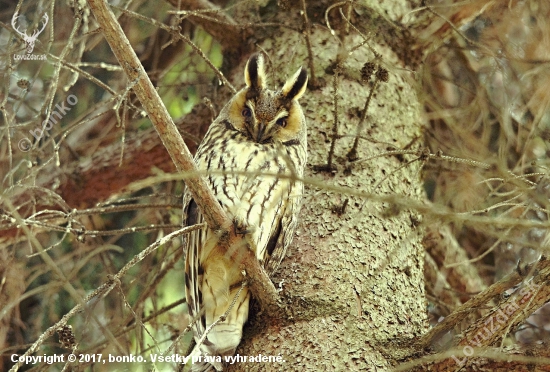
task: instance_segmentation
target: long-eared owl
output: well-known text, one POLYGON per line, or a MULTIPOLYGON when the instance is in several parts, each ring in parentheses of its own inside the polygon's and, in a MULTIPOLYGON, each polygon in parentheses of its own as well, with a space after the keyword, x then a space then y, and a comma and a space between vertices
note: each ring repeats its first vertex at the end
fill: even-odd
MULTIPOLYGON (((233 222, 236 230, 243 232, 247 244, 270 275, 276 270, 293 238, 304 187, 299 180, 303 175, 307 154, 306 122, 301 107, 297 101, 305 92, 308 79, 306 71, 302 68, 286 81, 281 90, 273 91, 267 88, 265 58, 262 54, 256 54, 249 59, 245 68, 245 78, 246 86, 229 101, 211 125, 197 151, 195 161, 199 170, 208 171, 206 178, 220 204, 233 222)), ((245 279, 239 263, 232 261, 218 245, 219 235, 216 231, 205 228, 191 233, 187 238, 185 271, 186 295, 190 319, 198 318, 193 327, 194 336, 197 346, 191 355, 225 356, 233 355, 242 337, 243 326, 248 317, 250 294, 248 288, 241 285, 245 279), (210 326, 231 307, 225 320, 212 327, 203 343, 198 342, 210 326)), ((185 218, 187 225, 203 222, 203 217, 189 194, 185 192, 184 201, 185 218)), ((210 362, 193 363, 192 371, 222 370, 222 365, 209 358, 210 362)))

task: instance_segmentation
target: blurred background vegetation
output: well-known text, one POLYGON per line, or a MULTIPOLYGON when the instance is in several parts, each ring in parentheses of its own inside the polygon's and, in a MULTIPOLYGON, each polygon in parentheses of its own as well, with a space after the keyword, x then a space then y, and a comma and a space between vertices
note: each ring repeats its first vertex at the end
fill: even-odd
MULTIPOLYGON (((426 314, 432 327, 499 279, 516 272, 531 279, 530 268, 549 252, 548 220, 549 90, 550 6, 546 1, 395 1, 406 16, 395 18, 378 8, 378 2, 282 1, 112 1, 114 13, 192 152, 232 91, 219 77, 222 72, 239 89, 243 78, 233 71, 256 49, 257 41, 275 39, 283 28, 304 38, 311 30, 328 33, 326 15, 345 48, 345 35, 366 35, 394 57, 373 58, 395 75, 410 71, 422 114, 423 135, 406 148, 386 147, 387 157, 410 155, 404 166, 422 162, 422 180, 426 193, 424 259, 426 314), (305 5, 310 24, 303 20, 305 5), (178 4, 189 12, 177 13, 178 4)), ((181 227, 181 197, 184 185, 163 146, 84 1, 0 1, 0 371, 12 367, 11 354, 22 354, 47 330, 78 304, 83 308, 67 320, 72 329, 43 339, 36 355, 66 354, 74 347, 83 354, 144 355, 166 351, 186 355, 192 335, 182 333, 186 326, 181 238, 173 239, 134 264, 132 260, 153 243, 181 227), (14 21, 19 31, 39 30, 46 14, 50 17, 32 52, 46 60, 22 60, 27 45, 11 26, 17 8, 19 17, 14 21), (112 290, 83 304, 81 300, 102 286, 107 282, 112 290), (111 278, 129 262, 132 268, 117 281, 111 278), (56 111, 60 116, 47 131, 42 126, 56 111), (69 104, 70 95, 77 98, 77 104, 69 104)), ((538 366, 546 360, 550 330, 548 293, 537 296, 537 312, 522 317, 503 337, 502 345, 526 354, 537 345, 538 366)), ((417 355, 434 353, 457 345, 457 337, 498 303, 499 297, 472 311, 451 329, 430 340, 417 355)), ((332 85, 335 64, 342 54, 331 65, 316 66, 320 80, 310 90, 332 85)), ((117 365, 119 370, 174 370, 174 364, 138 364, 117 365)), ((73 370, 112 370, 112 366, 90 361, 69 367, 73 370)), ((339 175, 352 170, 356 163, 339 154, 339 175)), ((344 107, 345 122, 360 118, 362 107, 344 107)), ((61 370, 64 364, 39 364, 20 370, 61 370)), ((360 71, 341 68, 343 79, 361 81, 360 71)), ((328 149, 331 136, 329 126, 325 135, 328 149)), ((399 214, 400 204, 385 217, 399 214)), ((374 143, 369 128, 364 137, 374 143)), ((512 287, 501 298, 509 296, 518 287, 512 287)), ((375 109, 384 109, 385 103, 378 102, 375 109)), ((365 80, 365 91, 374 81, 365 80)))

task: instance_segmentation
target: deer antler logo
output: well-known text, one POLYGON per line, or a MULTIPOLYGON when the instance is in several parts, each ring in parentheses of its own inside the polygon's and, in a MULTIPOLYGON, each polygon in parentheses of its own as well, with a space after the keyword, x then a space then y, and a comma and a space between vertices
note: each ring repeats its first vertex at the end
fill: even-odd
POLYGON ((37 37, 42 33, 46 26, 48 22, 49 18, 47 14, 48 13, 44 13, 42 20, 43 24, 41 29, 34 30, 34 32, 30 36, 26 34, 26 29, 24 33, 18 29, 16 25, 16 21, 19 17, 17 11, 12 18, 11 24, 14 30, 22 37, 26 44, 26 50, 28 55, 33 51, 37 37))

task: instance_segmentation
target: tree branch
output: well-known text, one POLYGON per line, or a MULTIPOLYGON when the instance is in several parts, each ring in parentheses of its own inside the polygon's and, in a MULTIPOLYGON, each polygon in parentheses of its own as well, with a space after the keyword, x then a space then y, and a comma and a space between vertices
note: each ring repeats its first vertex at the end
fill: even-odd
MULTIPOLYGON (((492 299, 500 296, 507 290, 515 286, 524 281, 525 277, 519 273, 515 272, 500 280, 459 307, 455 311, 440 322, 420 339, 418 343, 420 349, 428 348, 431 344, 438 336, 451 329, 464 319, 472 312, 487 304, 492 299)), ((515 304, 518 300, 516 295, 510 297, 492 309, 492 311, 479 320, 471 327, 463 333, 458 343, 460 345, 467 344, 487 323, 487 319, 491 319, 500 309, 509 309, 514 310, 506 317, 512 319, 513 325, 517 325, 548 300, 548 289, 533 291, 529 289, 520 289, 518 293, 522 295, 518 298, 522 304, 526 302, 526 306, 519 306, 511 307, 510 304, 515 304)), ((538 289, 541 283, 546 283, 550 278, 550 260, 543 257, 538 263, 528 267, 526 271, 534 270, 535 274, 531 281, 538 284, 533 288, 538 289)), ((483 339, 479 344, 485 346, 494 342, 497 338, 502 337, 504 333, 508 332, 509 328, 503 327, 483 339)))
MULTIPOLYGON (((117 59, 127 75, 134 91, 147 113, 172 159, 178 171, 194 175, 185 179, 185 183, 195 201, 199 207, 210 229, 221 233, 220 243, 226 250, 235 244, 248 245, 242 243, 243 236, 235 233, 232 222, 227 216, 202 176, 200 176, 193 159, 181 136, 133 49, 116 19, 104 0, 88 0, 90 7, 105 37, 117 59)), ((251 290, 264 309, 271 313, 275 312, 277 308, 277 293, 267 274, 251 251, 247 249, 247 253, 242 255, 243 259, 239 262, 245 269, 251 284, 251 290)))

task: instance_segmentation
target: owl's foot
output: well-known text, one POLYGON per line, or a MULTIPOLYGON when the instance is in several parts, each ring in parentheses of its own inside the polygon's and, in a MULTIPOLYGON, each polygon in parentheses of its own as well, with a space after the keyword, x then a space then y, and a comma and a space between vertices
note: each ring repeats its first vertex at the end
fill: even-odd
POLYGON ((234 220, 233 222, 233 226, 235 234, 236 235, 245 235, 250 233, 253 232, 253 229, 248 226, 247 224, 242 221, 234 220))

